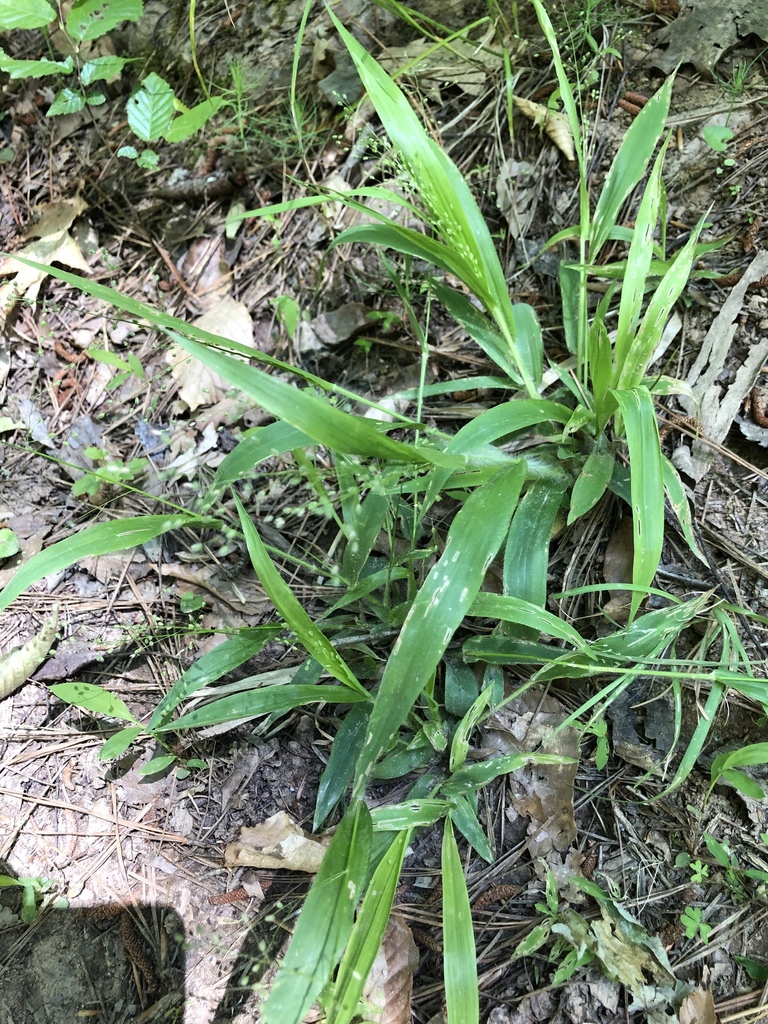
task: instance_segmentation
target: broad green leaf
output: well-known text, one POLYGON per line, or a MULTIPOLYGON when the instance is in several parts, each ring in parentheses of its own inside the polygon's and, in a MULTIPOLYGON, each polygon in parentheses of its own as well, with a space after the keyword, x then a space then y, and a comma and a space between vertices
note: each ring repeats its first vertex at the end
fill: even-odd
POLYGON ((280 631, 280 627, 266 626, 267 627, 243 628, 201 657, 181 675, 157 706, 147 726, 147 731, 151 732, 159 726, 167 723, 173 710, 183 701, 202 688, 215 682, 236 669, 261 650, 266 643, 280 631))
MULTIPOLYGON (((618 390, 612 392, 619 404, 624 421, 631 473, 630 479, 634 546, 632 583, 639 586, 650 586, 657 570, 662 550, 664 530, 664 487, 661 452, 656 415, 651 395, 645 387, 640 386, 628 391, 618 390)), ((643 596, 635 591, 631 600, 630 619, 635 617, 643 596)))
POLYGON ((136 723, 136 719, 122 700, 100 686, 86 683, 75 682, 75 683, 54 684, 49 687, 52 693, 60 699, 68 703, 92 712, 100 713, 117 719, 136 723))
POLYGON ((238 497, 234 497, 252 564, 266 593, 279 613, 306 649, 332 676, 368 699, 368 693, 335 648, 313 621, 285 582, 273 563, 256 529, 238 497))
POLYGON ((317 703, 354 703, 368 699, 368 695, 359 694, 347 687, 324 685, 287 684, 280 686, 267 686, 228 695, 180 716, 172 722, 153 729, 157 733, 200 728, 277 712, 284 712, 306 704, 317 703))
POLYGON ((306 1013, 328 982, 342 952, 352 933, 354 912, 368 872, 372 832, 369 812, 360 800, 348 810, 338 827, 325 854, 315 882, 308 895, 296 925, 290 945, 273 984, 269 997, 262 1010, 264 1024, 301 1024, 306 1013))
POLYGON ((40 552, 23 564, 0 594, 0 610, 4 609, 29 586, 48 575, 69 567, 84 558, 97 556, 131 548, 147 542, 167 532, 185 527, 191 529, 216 529, 220 524, 218 520, 180 513, 167 515, 142 516, 98 524, 84 529, 40 552))
POLYGON ((16 533, 12 530, 8 528, 2 528, 0 531, 0 559, 8 558, 17 553, 20 549, 19 539, 16 533))
MULTIPOLYGON (((460 468, 464 461, 445 457, 441 453, 392 440, 374 426, 372 421, 346 413, 330 405, 327 401, 294 387, 251 366, 245 365, 213 347, 204 346, 179 335, 171 334, 179 345, 225 379, 253 398, 273 415, 296 427, 314 440, 336 451, 406 463, 419 464, 435 463, 460 468)), ((230 345, 221 339, 213 339, 220 345, 230 345)))
POLYGON ((479 995, 476 953, 471 912, 467 887, 450 819, 445 820, 441 858, 443 893, 443 925, 444 947, 443 969, 447 1015, 447 1024, 479 1024, 479 995))
POLYGON ((604 494, 612 476, 615 464, 615 458, 610 453, 592 452, 587 459, 580 473, 575 482, 571 495, 571 503, 567 521, 568 526, 592 509, 604 494))
POLYGON ((551 934, 551 925, 548 923, 535 926, 528 935, 519 942, 510 958, 512 962, 520 958, 530 955, 544 945, 548 940, 551 934))
POLYGON ((106 34, 123 21, 137 21, 143 13, 143 0, 75 0, 66 19, 66 28, 69 35, 79 42, 96 39, 106 34))
POLYGON ((719 777, 727 781, 738 791, 744 795, 754 800, 761 800, 765 798, 765 792, 752 777, 744 773, 734 769, 727 769, 722 771, 719 777))
POLYGON ((342 558, 342 569, 346 579, 352 587, 357 584, 375 543, 380 533, 391 505, 390 498, 385 494, 372 490, 361 503, 356 503, 349 516, 345 514, 346 545, 342 558))
POLYGON ((182 114, 174 118, 164 132, 165 139, 170 143, 178 143, 186 140, 202 128, 225 102, 223 97, 213 97, 198 104, 182 114))
POLYGON ((596 207, 590 234, 590 259, 594 261, 608 238, 611 230, 615 225, 622 205, 643 176, 655 148, 664 133, 675 75, 670 75, 664 84, 651 98, 631 124, 619 150, 612 162, 596 207))
POLYGON ((726 695, 726 687, 716 679, 713 679, 705 704, 699 715, 696 727, 678 767, 674 777, 668 786, 653 799, 659 799, 676 789, 688 776, 694 768, 705 745, 714 723, 715 716, 726 695))
POLYGON ((438 299, 448 312, 466 331, 470 336, 497 365, 507 374, 511 381, 519 380, 518 370, 509 353, 507 343, 499 330, 486 315, 474 305, 467 296, 443 283, 436 280, 432 286, 438 299))
POLYGON ((406 829, 398 834, 378 865, 368 886, 338 970, 331 998, 327 1008, 327 1019, 335 1024, 348 1024, 357 1014, 365 983, 381 944, 388 922, 404 859, 407 852, 411 833, 406 829))
POLYGON ((261 461, 297 448, 313 445, 312 439, 296 428, 280 419, 256 430, 242 439, 232 451, 228 453, 217 469, 212 484, 202 500, 202 508, 207 511, 227 486, 254 473, 255 468, 261 461))
POLYGON ((141 726, 123 728, 112 736, 103 744, 98 753, 99 760, 105 760, 120 757, 141 734, 146 730, 141 726))
POLYGON ((60 62, 46 59, 40 60, 17 60, 10 57, 0 50, 0 69, 10 75, 11 79, 17 79, 29 77, 44 77, 50 75, 67 74, 72 72, 74 65, 73 58, 69 57, 60 62))
POLYGON ((447 653, 443 660, 444 672, 444 697, 445 709, 453 716, 460 718, 466 715, 478 698, 478 681, 474 672, 458 654, 447 653))
POLYGON ((143 776, 156 774, 163 771, 176 762, 177 758, 173 753, 156 757, 143 765, 138 769, 137 774, 143 776))
POLYGON ((410 799, 407 803, 385 805, 374 809, 371 813, 373 827, 375 831, 397 831, 432 825, 446 815, 451 810, 451 803, 445 799, 428 798, 410 799))
POLYGON ((57 17, 55 9, 45 0, 0 0, 0 31, 7 31, 21 29, 36 29, 47 25, 57 17))
POLYGON ((482 763, 466 765, 453 774, 444 787, 445 796, 459 796, 482 788, 501 775, 511 773, 528 764, 546 764, 561 765, 574 763, 573 759, 565 756, 532 753, 508 755, 492 758, 482 763))
POLYGON ((107 80, 120 75, 125 65, 130 59, 113 55, 93 58, 85 63, 80 74, 81 85, 86 86, 98 81, 107 80))
POLYGON ((174 94, 170 85, 153 71, 152 73, 142 80, 141 88, 130 97, 126 105, 126 111, 129 125, 136 136, 147 143, 158 140, 166 130, 174 114, 174 94))
POLYGON ((766 795, 756 781, 746 774, 735 770, 740 767, 764 764, 768 763, 768 743, 758 743, 748 745, 727 753, 720 755, 714 759, 710 769, 711 779, 710 792, 721 777, 732 784, 737 790, 754 799, 761 800, 766 795))
POLYGON ((469 737, 487 708, 491 704, 493 697, 493 689, 487 686, 478 696, 462 718, 454 733, 451 744, 449 767, 450 772, 454 773, 465 764, 469 749, 469 737))
POLYGON ((416 596, 389 659, 377 694, 365 744, 356 771, 355 794, 360 795, 377 761, 408 716, 414 703, 433 675, 452 636, 461 623, 479 590, 488 567, 504 538, 524 480, 524 466, 520 465, 499 472, 492 480, 472 493, 455 517, 449 531, 444 552, 416 596))

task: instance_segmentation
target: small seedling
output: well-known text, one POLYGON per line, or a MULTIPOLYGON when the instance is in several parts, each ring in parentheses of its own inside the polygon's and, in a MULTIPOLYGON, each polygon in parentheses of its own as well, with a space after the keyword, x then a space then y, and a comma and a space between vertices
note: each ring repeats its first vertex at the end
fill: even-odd
POLYGON ((702 920, 703 914, 703 910, 699 907, 695 907, 687 906, 681 916, 681 923, 685 930, 685 934, 688 939, 694 939, 698 935, 701 941, 706 944, 713 927, 707 924, 702 920))

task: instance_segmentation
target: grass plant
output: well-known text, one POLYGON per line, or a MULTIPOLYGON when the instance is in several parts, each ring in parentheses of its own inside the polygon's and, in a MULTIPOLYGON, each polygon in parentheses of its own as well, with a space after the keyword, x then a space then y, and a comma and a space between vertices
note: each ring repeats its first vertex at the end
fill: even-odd
MULTIPOLYGON (((580 223, 551 239, 576 247, 560 274, 568 361, 550 364, 558 382, 544 398, 545 352, 540 325, 531 306, 513 303, 489 229, 460 171, 416 117, 405 95, 331 13, 394 149, 408 205, 429 228, 425 234, 386 220, 350 228, 333 242, 377 245, 432 265, 431 292, 496 365, 495 377, 450 381, 450 388, 508 389, 510 399, 487 409, 451 436, 399 415, 391 429, 347 410, 355 396, 307 372, 210 334, 104 286, 48 266, 44 270, 137 319, 146 319, 188 354, 240 388, 276 419, 230 452, 195 514, 171 507, 167 514, 98 524, 33 556, 0 594, 0 609, 40 578, 85 556, 124 549, 181 526, 217 529, 216 506, 267 457, 292 451, 320 496, 323 482, 307 468, 318 445, 333 457, 340 499, 335 510, 343 551, 333 573, 345 593, 316 623, 280 575, 247 509, 236 499, 240 527, 253 565, 282 622, 308 654, 300 668, 286 678, 249 677, 193 710, 186 707, 193 694, 249 659, 276 632, 273 627, 236 633, 184 673, 145 724, 85 683, 52 688, 58 696, 122 722, 101 753, 115 758, 143 734, 162 740, 179 731, 320 703, 337 704, 344 715, 318 794, 315 827, 342 813, 263 1011, 265 1024, 298 1024, 318 998, 334 1024, 351 1022, 386 926, 406 850, 414 830, 441 823, 448 1024, 468 1024, 479 1019, 474 937, 457 830, 479 857, 491 861, 494 852, 478 815, 478 794, 493 781, 529 763, 564 763, 561 756, 529 752, 474 761, 469 756, 473 731, 486 716, 531 686, 557 679, 595 679, 600 687, 565 722, 597 734, 605 707, 642 674, 667 681, 675 696, 678 736, 687 680, 707 688, 705 714, 669 786, 679 785, 695 765, 719 705, 730 688, 765 704, 764 683, 754 677, 731 620, 737 610, 705 595, 642 612, 660 559, 667 500, 694 554, 699 555, 683 483, 660 447, 653 396, 684 390, 684 384, 648 372, 665 325, 700 253, 701 222, 672 260, 665 254, 663 166, 672 81, 668 80, 630 126, 593 209, 586 181, 586 147, 574 94, 544 4, 533 1, 557 69, 560 94, 577 152, 580 223), (558 517, 572 523, 589 513, 608 491, 624 501, 633 522, 634 548, 629 623, 600 639, 588 639, 548 609, 547 566, 551 537, 558 517), (375 665, 335 641, 363 607, 368 638, 397 631, 395 647, 375 665), (366 799, 372 780, 418 773, 406 801, 370 811, 366 799), (408 540, 407 553, 382 566, 372 551, 382 529, 408 540), (706 617, 709 631, 687 660, 675 657, 675 646, 687 626, 706 617), (428 523, 430 508, 447 495, 458 509, 442 537, 428 523), (622 206, 650 169, 633 230, 619 224, 622 206), (593 274, 612 282, 605 298, 590 315, 586 285, 593 274), (598 264, 609 238, 629 244, 622 263, 598 264), (493 562, 501 574, 502 594, 482 589, 493 562), (293 374, 296 386, 270 375, 269 368, 293 374), (491 634, 472 629, 476 619, 494 622, 491 634), (610 338, 605 321, 615 310, 618 328, 610 338)), ((323 193, 246 214, 266 217, 331 198, 354 205, 369 196, 394 196, 373 186, 343 195, 323 193)), ((738 761, 719 766, 738 779, 738 761)))

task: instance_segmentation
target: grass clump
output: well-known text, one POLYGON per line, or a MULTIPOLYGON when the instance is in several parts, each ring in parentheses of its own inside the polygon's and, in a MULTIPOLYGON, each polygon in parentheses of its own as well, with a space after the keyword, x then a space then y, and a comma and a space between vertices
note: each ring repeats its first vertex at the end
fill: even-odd
MULTIPOLYGON (((684 677, 708 683, 705 713, 670 785, 679 785, 696 762, 719 704, 730 687, 752 698, 762 691, 731 623, 733 609, 703 596, 640 613, 660 560, 667 500, 694 554, 699 555, 683 483, 660 447, 653 397, 685 388, 680 382, 648 374, 662 331, 700 253, 701 221, 674 259, 665 254, 663 167, 672 79, 651 99, 629 129, 593 209, 586 184, 586 150, 574 95, 544 5, 533 2, 555 60, 561 97, 576 149, 581 221, 550 241, 576 243, 578 256, 561 267, 562 312, 568 359, 548 366, 555 384, 544 398, 545 352, 540 325, 531 306, 513 303, 489 230, 465 179, 417 118, 402 91, 332 15, 403 168, 404 197, 373 186, 343 195, 325 193, 246 214, 266 216, 331 198, 355 205, 368 196, 394 199, 411 208, 430 229, 426 234, 385 219, 348 229, 333 244, 369 243, 433 266, 432 292, 495 364, 497 377, 451 382, 450 387, 506 388, 513 397, 483 412, 451 436, 401 416, 395 422, 399 435, 342 407, 350 397, 333 384, 210 334, 105 287, 49 267, 45 270, 137 318, 147 318, 192 357, 233 383, 276 418, 228 454, 195 514, 181 511, 93 526, 31 558, 0 595, 3 608, 35 580, 83 556, 125 548, 180 526, 217 529, 216 504, 264 459, 290 451, 335 520, 343 543, 339 562, 327 571, 345 592, 316 623, 281 577, 248 511, 235 496, 239 523, 252 564, 281 619, 308 654, 305 663, 281 685, 254 677, 192 711, 183 707, 194 693, 245 662, 275 635, 275 627, 239 631, 184 673, 145 724, 83 683, 52 688, 59 696, 128 723, 110 738, 101 755, 115 758, 142 734, 164 742, 171 733, 324 702, 346 709, 318 794, 314 826, 319 828, 341 807, 341 818, 262 1014, 267 1024, 298 1024, 317 998, 335 1024, 352 1021, 386 926, 408 845, 415 830, 442 822, 446 1004, 451 1024, 470 1024, 480 1018, 473 930, 456 830, 485 861, 494 854, 478 813, 479 795, 490 783, 528 763, 566 763, 565 756, 529 751, 473 761, 472 734, 482 720, 530 686, 556 679, 600 679, 601 687, 564 722, 599 735, 603 709, 643 673, 667 680, 675 696, 679 733, 684 677), (557 521, 573 523, 589 513, 609 491, 625 502, 633 523, 634 551, 627 624, 601 639, 589 640, 546 608, 549 544, 557 521), (363 608, 368 642, 396 630, 398 639, 381 666, 369 647, 348 655, 340 642, 363 608), (419 771, 406 801, 369 810, 367 799, 373 781, 398 777, 419 771), (710 627, 691 662, 669 656, 685 627, 707 615, 710 627), (332 456, 339 501, 331 503, 310 456, 319 445, 332 456), (430 529, 429 512, 447 495, 458 508, 443 538, 430 529), (633 230, 619 226, 619 211, 651 167, 633 230), (373 547, 382 530, 407 539, 406 551, 383 564, 373 547), (613 282, 597 309, 590 313, 586 282, 595 273, 613 282), (599 266, 600 255, 611 238, 629 244, 624 262, 599 266), (500 594, 482 589, 492 563, 501 578, 500 594), (294 374, 303 387, 278 379, 252 362, 294 374), (517 671, 523 681, 510 690, 500 668, 517 671), (478 633, 471 621, 493 622, 492 632, 478 633), (609 337, 608 315, 615 312, 616 331, 609 337)), ((550 893, 551 917, 559 914, 556 893, 550 893)), ((721 769, 741 776, 732 760, 721 769)))

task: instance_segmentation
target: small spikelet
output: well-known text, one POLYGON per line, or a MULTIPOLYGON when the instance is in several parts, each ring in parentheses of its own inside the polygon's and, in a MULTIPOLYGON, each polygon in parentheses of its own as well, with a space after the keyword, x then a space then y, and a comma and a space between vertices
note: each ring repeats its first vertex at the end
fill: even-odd
POLYGON ((8 696, 26 681, 45 659, 55 638, 58 621, 58 605, 38 634, 22 646, 15 649, 0 658, 0 700, 8 696))
POLYGON ((573 138, 567 117, 562 113, 550 110, 544 106, 521 97, 512 96, 516 105, 537 127, 541 127, 569 161, 573 161, 575 157, 573 138))

